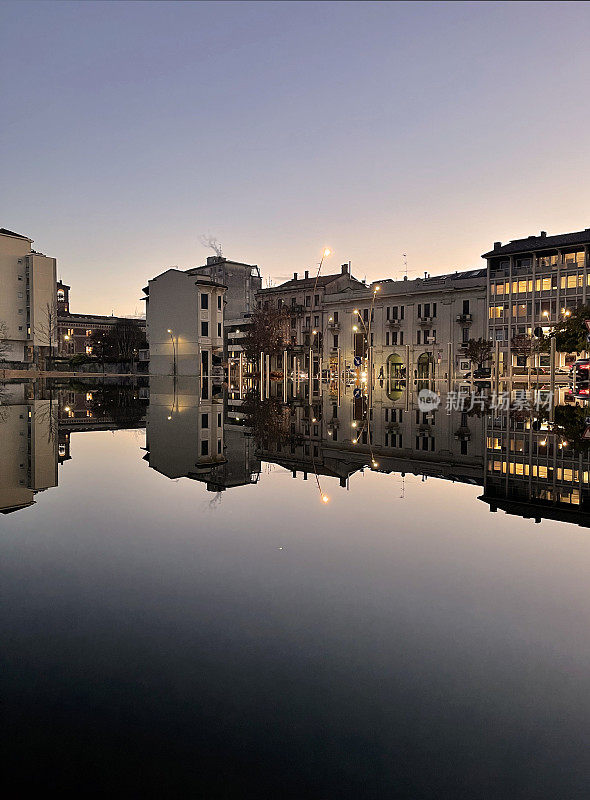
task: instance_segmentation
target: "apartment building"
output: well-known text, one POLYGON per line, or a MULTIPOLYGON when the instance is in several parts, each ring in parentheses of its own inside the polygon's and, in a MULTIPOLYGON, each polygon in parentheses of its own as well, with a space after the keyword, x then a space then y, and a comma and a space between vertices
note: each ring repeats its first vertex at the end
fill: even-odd
POLYGON ((209 277, 200 275, 191 270, 185 272, 175 269, 169 269, 149 281, 148 286, 143 289, 146 296, 146 330, 150 353, 150 375, 200 376, 204 394, 211 395, 212 381, 217 377, 223 361, 224 337, 224 299, 227 287, 209 277))
POLYGON ((486 269, 477 269, 449 274, 406 280, 385 280, 357 287, 351 291, 331 294, 324 299, 325 332, 322 338, 324 363, 334 367, 340 357, 341 369, 351 366, 356 356, 366 360, 370 354, 375 377, 390 380, 405 378, 409 369, 411 378, 448 379, 449 375, 457 375, 471 368, 462 350, 469 339, 486 335, 487 318, 486 289, 486 269))
POLYGON ((225 298, 224 319, 224 333, 225 355, 231 357, 238 356, 242 349, 242 341, 249 322, 249 317, 256 304, 256 295, 262 286, 260 271, 258 266, 230 260, 222 256, 212 256, 207 258, 206 264, 188 271, 192 274, 209 277, 217 282, 227 286, 225 298))
MULTIPOLYGON (((285 337, 288 343, 288 349, 291 354, 301 353, 301 364, 306 364, 310 347, 316 352, 321 351, 328 323, 327 300, 334 295, 344 296, 348 293, 364 289, 364 284, 350 274, 350 263, 342 265, 340 273, 316 276, 306 270, 301 278, 296 272, 292 279, 278 286, 266 288, 257 293, 257 304, 259 308, 282 310, 285 314, 285 337)), ((273 367, 278 367, 282 363, 280 357, 273 360, 273 367)))
POLYGON ((58 313, 58 330, 57 343, 59 355, 65 357, 80 354, 94 356, 92 336, 98 331, 108 333, 117 323, 131 319, 144 334, 146 330, 146 321, 142 319, 110 316, 106 315, 88 314, 58 313))
POLYGON ((33 239, 0 227, 0 321, 6 328, 0 359, 7 362, 39 363, 55 353, 57 342, 56 268, 56 260, 32 250, 33 239))
MULTIPOLYGON (((523 334, 532 335, 540 329, 546 334, 575 308, 589 301, 590 272, 589 268, 590 248, 590 227, 585 230, 550 236, 545 232, 507 243, 495 242, 492 250, 482 255, 487 261, 489 336, 500 343, 500 354, 507 372, 519 365, 519 356, 511 351, 511 343, 515 335, 523 334)), ((568 359, 566 354, 558 354, 558 366, 565 366, 568 359)), ((539 359, 541 364, 550 357, 541 355, 539 359)))

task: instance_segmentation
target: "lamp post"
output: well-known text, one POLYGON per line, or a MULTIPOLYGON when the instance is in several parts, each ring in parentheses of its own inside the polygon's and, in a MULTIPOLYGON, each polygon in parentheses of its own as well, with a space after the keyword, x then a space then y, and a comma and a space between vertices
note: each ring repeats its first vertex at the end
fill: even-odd
POLYGON ((171 329, 166 330, 170 336, 172 344, 173 350, 173 376, 176 380, 177 374, 177 353, 176 342, 171 329))

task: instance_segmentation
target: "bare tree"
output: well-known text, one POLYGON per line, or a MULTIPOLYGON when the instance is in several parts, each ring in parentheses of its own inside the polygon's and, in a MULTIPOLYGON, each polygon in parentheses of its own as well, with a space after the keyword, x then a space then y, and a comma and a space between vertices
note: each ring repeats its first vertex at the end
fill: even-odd
POLYGON ((53 357, 58 341, 58 313, 56 300, 47 303, 40 320, 35 321, 34 337, 37 343, 48 348, 48 354, 47 361, 49 362, 53 357))
POLYGON ((4 321, 0 321, 0 361, 7 360, 6 357, 10 351, 10 347, 8 339, 8 327, 4 321))
POLYGON ((218 257, 222 259, 223 255, 222 246, 218 239, 210 234, 199 236, 199 240, 202 245, 208 249, 213 250, 218 257))
POLYGON ((284 309, 257 309, 251 314, 250 324, 246 329, 243 345, 244 354, 248 360, 256 362, 262 352, 268 355, 280 355, 287 346, 288 336, 288 327, 289 315, 284 309))

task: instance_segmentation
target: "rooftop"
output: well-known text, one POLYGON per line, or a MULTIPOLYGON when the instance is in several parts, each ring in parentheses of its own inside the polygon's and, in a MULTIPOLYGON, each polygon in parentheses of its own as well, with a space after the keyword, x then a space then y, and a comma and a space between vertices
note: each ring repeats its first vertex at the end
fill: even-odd
POLYGON ((32 242, 33 240, 26 236, 17 233, 8 229, 4 228, 0 228, 0 234, 17 238, 32 242))
POLYGON ((500 255, 507 255, 524 252, 528 253, 532 251, 558 248, 559 247, 570 247, 578 245, 590 244, 590 227, 580 231, 548 236, 545 231, 541 231, 539 235, 533 235, 520 239, 515 239, 504 245, 500 242, 495 242, 492 250, 483 254, 481 258, 489 258, 500 255))

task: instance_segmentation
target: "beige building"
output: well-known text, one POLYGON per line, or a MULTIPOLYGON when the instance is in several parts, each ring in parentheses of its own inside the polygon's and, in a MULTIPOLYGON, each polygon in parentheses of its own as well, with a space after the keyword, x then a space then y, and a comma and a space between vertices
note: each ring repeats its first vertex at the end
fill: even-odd
POLYGON ((57 342, 56 260, 32 250, 32 239, 0 227, 0 322, 6 327, 6 335, 3 339, 0 360, 11 362, 38 362, 55 353, 57 342))
POLYGON ((357 289, 327 296, 324 301, 324 328, 321 336, 324 365, 335 365, 340 355, 341 370, 352 365, 355 357, 361 357, 365 366, 370 353, 375 377, 393 380, 404 377, 409 366, 411 378, 430 378, 446 381, 450 374, 459 377, 471 368, 462 350, 470 338, 485 337, 487 324, 486 270, 478 269, 410 280, 383 280, 357 289))
POLYGON ((223 360, 224 330, 223 332, 225 286, 211 279, 172 268, 152 279, 144 290, 146 297, 146 331, 150 353, 150 375, 200 376, 205 396, 212 394, 207 389, 214 378, 219 377, 223 360))
POLYGON ((35 493, 57 486, 58 443, 57 428, 57 403, 49 399, 38 399, 34 397, 32 384, 5 384, 0 395, 0 440, 2 444, 0 451, 0 513, 6 514, 33 505, 35 493))

